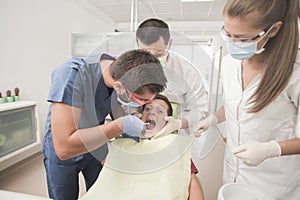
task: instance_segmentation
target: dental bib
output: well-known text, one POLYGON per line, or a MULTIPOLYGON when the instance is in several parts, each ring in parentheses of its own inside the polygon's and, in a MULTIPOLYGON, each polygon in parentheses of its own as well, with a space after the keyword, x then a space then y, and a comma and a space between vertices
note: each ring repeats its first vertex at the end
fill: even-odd
POLYGON ((180 200, 187 199, 190 180, 191 169, 190 165, 191 153, 191 145, 192 141, 191 137, 172 134, 155 140, 143 140, 138 143, 131 139, 124 138, 115 140, 109 144, 109 153, 106 159, 105 164, 96 182, 82 198, 82 200, 102 198, 101 199, 117 200, 121 199, 126 200, 154 200, 180 200))

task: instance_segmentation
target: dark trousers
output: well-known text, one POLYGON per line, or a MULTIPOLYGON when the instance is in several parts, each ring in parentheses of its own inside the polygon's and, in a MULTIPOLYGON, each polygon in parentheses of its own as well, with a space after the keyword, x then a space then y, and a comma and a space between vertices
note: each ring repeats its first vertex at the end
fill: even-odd
POLYGON ((49 159, 45 157, 44 162, 45 167, 47 176, 47 181, 49 197, 55 200, 74 200, 78 199, 79 191, 79 173, 82 172, 85 182, 87 191, 94 183, 97 179, 100 172, 102 168, 101 162, 90 154, 85 154, 82 159, 72 162, 66 162, 66 164, 58 163, 49 159))

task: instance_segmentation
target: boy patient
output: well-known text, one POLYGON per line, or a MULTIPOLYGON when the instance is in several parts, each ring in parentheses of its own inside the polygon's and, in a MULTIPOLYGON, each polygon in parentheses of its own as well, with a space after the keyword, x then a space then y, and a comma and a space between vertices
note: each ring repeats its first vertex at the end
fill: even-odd
MULTIPOLYGON (((128 165, 135 166, 147 166, 147 160, 137 157, 133 159, 134 155, 145 155, 163 143, 174 143, 184 141, 188 137, 175 134, 165 135, 163 131, 166 124, 165 117, 172 116, 172 108, 168 98, 158 93, 151 102, 143 106, 142 111, 141 119, 146 125, 146 129, 142 136, 142 140, 139 142, 126 138, 120 138, 112 141, 112 145, 109 145, 109 152, 104 167, 99 176, 95 184, 81 199, 92 199, 98 197, 104 197, 114 200, 118 200, 118 198, 127 199, 143 199, 181 200, 186 199, 191 200, 195 199, 200 200, 204 200, 203 192, 195 174, 199 172, 191 160, 191 156, 187 149, 186 159, 172 163, 168 163, 160 169, 154 172, 150 172, 145 169, 145 173, 131 172, 126 171, 128 165), (122 154, 121 149, 125 152, 135 153, 130 155, 122 154), (111 164, 116 162, 122 164, 111 164), (178 139, 173 138, 183 137, 178 139), (119 148, 117 151, 115 147, 119 148), (114 162, 109 161, 114 160, 114 162)), ((160 157, 158 155, 157 160, 150 159, 149 162, 163 163, 159 158, 166 158, 164 156, 160 157)), ((173 147, 172 152, 181 151, 173 147)), ((162 148, 156 151, 159 152, 163 152, 162 148)), ((185 156, 179 156, 180 160, 185 156)))
MULTIPOLYGON (((164 134, 162 130, 166 123, 167 122, 163 119, 167 116, 172 116, 173 112, 172 107, 167 97, 164 96, 160 94, 157 94, 155 98, 149 103, 145 105, 144 104, 142 115, 140 119, 146 123, 146 130, 143 135, 144 138, 155 139, 164 136, 164 134)), ((199 200, 204 199, 202 191, 197 179, 196 175, 198 171, 191 159, 191 180, 189 190, 189 200, 195 199, 199 200)))

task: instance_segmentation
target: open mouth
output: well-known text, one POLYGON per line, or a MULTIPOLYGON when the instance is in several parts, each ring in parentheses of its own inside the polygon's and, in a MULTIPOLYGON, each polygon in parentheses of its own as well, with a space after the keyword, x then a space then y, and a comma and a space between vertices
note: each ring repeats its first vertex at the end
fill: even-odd
POLYGON ((156 122, 153 120, 146 120, 146 123, 149 123, 146 125, 146 129, 148 130, 152 130, 156 125, 156 122))

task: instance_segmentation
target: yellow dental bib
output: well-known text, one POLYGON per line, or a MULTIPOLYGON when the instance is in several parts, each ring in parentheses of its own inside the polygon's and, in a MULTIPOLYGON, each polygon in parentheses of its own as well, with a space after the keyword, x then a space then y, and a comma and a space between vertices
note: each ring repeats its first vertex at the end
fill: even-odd
POLYGON ((109 144, 109 153, 106 159, 105 164, 96 182, 90 189, 81 199, 84 200, 90 199, 121 200, 183 200, 188 198, 188 190, 190 181, 191 147, 192 139, 189 137, 172 134, 155 140, 143 140, 138 143, 131 139, 119 139, 115 140, 109 144))

